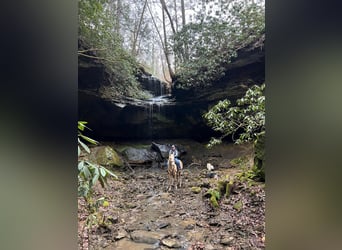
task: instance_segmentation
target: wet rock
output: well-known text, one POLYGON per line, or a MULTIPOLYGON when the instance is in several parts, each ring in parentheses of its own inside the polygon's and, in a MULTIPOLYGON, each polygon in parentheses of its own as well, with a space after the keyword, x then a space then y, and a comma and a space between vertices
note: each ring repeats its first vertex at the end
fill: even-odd
POLYGON ((203 222, 198 221, 197 223, 196 221, 196 226, 201 227, 207 227, 207 224, 203 222))
POLYGON ((234 237, 230 236, 225 236, 221 239, 220 243, 224 245, 227 245, 228 246, 232 244, 234 240, 234 237))
POLYGON ((111 244, 107 247, 106 246, 106 250, 133 250, 150 249, 155 249, 157 248, 150 244, 141 243, 137 243, 125 238, 125 239, 120 240, 111 244))
POLYGON ((170 222, 161 222, 157 223, 156 227, 159 229, 162 229, 167 227, 171 225, 170 222))
POLYGON ((147 228, 146 227, 144 224, 132 224, 130 225, 129 225, 126 227, 125 228, 127 232, 131 232, 139 230, 143 230, 147 228))
POLYGON ((114 224, 118 223, 119 219, 117 216, 110 216, 106 219, 113 224, 114 224))
POLYGON ((221 224, 219 220, 214 218, 213 218, 209 220, 208 223, 210 226, 218 226, 216 227, 221 226, 221 224))
POLYGON ((210 244, 206 244, 204 249, 209 250, 213 250, 218 249, 214 247, 210 244))
POLYGON ((99 245, 102 247, 100 248, 105 248, 109 245, 107 241, 105 240, 103 240, 99 242, 99 245))
POLYGON ((154 244, 156 243, 165 236, 164 234, 155 232, 139 230, 131 233, 131 239, 135 242, 139 243, 154 244))
POLYGON ((127 237, 127 232, 125 230, 121 229, 115 234, 114 238, 115 240, 119 240, 123 238, 127 237))
POLYGON ((181 246, 182 245, 178 242, 179 241, 175 239, 171 239, 165 238, 167 239, 163 239, 162 238, 161 243, 164 245, 170 248, 180 248, 181 246))
POLYGON ((183 229, 187 230, 191 230, 195 228, 195 225, 194 224, 190 224, 188 225, 183 229))
POLYGON ((170 199, 170 194, 165 192, 160 194, 160 198, 163 199, 167 200, 170 199))
POLYGON ((196 223, 197 222, 193 219, 189 218, 190 219, 186 219, 181 222, 181 225, 185 228, 183 229, 189 230, 193 229, 195 227, 196 223))
POLYGON ((200 187, 204 188, 208 188, 208 190, 211 186, 211 184, 207 182, 205 182, 201 184, 200 187))
POLYGON ((218 178, 218 174, 214 172, 209 172, 211 173, 207 173, 206 176, 208 178, 213 178, 217 179, 218 178))
POLYGON ((128 202, 124 205, 126 205, 126 207, 130 209, 138 207, 136 206, 138 205, 132 202, 128 202))

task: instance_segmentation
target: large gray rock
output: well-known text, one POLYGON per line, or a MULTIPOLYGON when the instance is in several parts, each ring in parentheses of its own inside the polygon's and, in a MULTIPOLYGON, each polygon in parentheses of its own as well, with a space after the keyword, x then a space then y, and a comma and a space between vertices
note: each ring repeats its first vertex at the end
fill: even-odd
POLYGON ((169 152, 171 148, 171 146, 169 145, 160 144, 153 142, 152 141, 151 149, 155 151, 160 155, 162 159, 166 159, 168 156, 169 152))
MULTIPOLYGON (((152 141, 151 149, 157 152, 162 159, 168 159, 169 155, 169 151, 170 151, 172 145, 170 144, 161 144, 153 142, 152 141)), ((185 147, 182 145, 176 145, 176 147, 180 155, 180 156, 187 153, 186 152, 185 147)))
POLYGON ((136 165, 152 165, 152 163, 158 159, 158 157, 157 153, 151 150, 147 149, 140 149, 131 147, 127 147, 123 152, 123 154, 126 158, 129 164, 133 166, 136 165))

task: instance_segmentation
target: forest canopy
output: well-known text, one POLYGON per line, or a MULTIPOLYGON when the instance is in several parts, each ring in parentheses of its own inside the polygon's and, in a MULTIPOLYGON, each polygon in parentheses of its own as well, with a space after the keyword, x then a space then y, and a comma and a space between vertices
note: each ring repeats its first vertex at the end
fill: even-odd
POLYGON ((111 86, 118 94, 136 97, 143 97, 136 78, 137 69, 141 66, 154 75, 170 83, 177 79, 177 86, 183 88, 189 88, 201 86, 208 86, 226 74, 226 66, 236 55, 238 50, 260 39, 265 34, 264 1, 254 0, 245 1, 237 0, 226 1, 210 0, 171 1, 161 0, 145 0, 141 1, 123 0, 79 0, 79 57, 95 58, 103 63, 110 80, 111 86))
POLYGON ((265 33, 264 7, 255 3, 247 4, 247 1, 227 1, 227 3, 221 3, 221 8, 217 8, 213 12, 214 6, 209 4, 209 12, 213 15, 198 14, 195 21, 184 26, 181 31, 174 35, 174 51, 179 63, 177 70, 178 77, 183 87, 208 86, 214 81, 224 76, 226 72, 226 67, 237 54, 237 50, 242 48, 259 39, 265 33))

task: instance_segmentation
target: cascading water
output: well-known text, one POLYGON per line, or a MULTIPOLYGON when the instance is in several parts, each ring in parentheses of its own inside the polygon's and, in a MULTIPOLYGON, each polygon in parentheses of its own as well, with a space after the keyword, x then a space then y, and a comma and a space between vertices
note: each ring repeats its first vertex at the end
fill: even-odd
POLYGON ((171 99, 169 94, 165 94, 166 92, 166 83, 161 81, 156 77, 152 75, 148 75, 141 79, 141 83, 143 88, 147 91, 152 94, 153 97, 147 100, 141 101, 139 105, 143 105, 147 116, 147 120, 148 132, 147 134, 149 138, 153 138, 154 124, 153 120, 158 120, 157 118, 163 117, 161 115, 164 105, 172 105, 175 103, 171 99))
POLYGON ((162 96, 158 96, 148 99, 146 102, 146 106, 145 106, 148 113, 148 123, 149 131, 148 135, 151 139, 153 136, 153 121, 154 117, 159 115, 161 118, 163 115, 163 110, 164 106, 168 106, 176 104, 175 103, 173 99, 170 99, 171 95, 160 95, 162 96))

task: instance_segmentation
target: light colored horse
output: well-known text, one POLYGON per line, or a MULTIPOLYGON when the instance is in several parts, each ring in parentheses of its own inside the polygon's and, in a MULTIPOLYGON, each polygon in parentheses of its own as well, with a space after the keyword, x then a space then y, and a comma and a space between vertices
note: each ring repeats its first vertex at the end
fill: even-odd
POLYGON ((181 171, 183 168, 183 164, 179 159, 180 163, 180 169, 178 170, 175 162, 175 158, 173 154, 171 154, 169 155, 168 164, 168 172, 169 182, 169 186, 168 190, 170 190, 173 184, 176 190, 178 184, 180 188, 181 186, 181 171))

